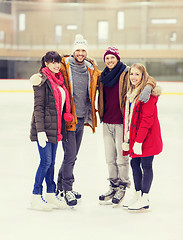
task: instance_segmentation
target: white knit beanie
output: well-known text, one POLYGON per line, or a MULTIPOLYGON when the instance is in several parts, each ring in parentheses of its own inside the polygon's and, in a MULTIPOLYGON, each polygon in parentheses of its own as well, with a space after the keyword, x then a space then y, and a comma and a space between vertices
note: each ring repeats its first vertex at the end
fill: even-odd
POLYGON ((83 37, 81 34, 76 34, 75 39, 73 46, 73 54, 76 50, 80 49, 85 50, 87 53, 88 51, 88 46, 87 42, 83 37))

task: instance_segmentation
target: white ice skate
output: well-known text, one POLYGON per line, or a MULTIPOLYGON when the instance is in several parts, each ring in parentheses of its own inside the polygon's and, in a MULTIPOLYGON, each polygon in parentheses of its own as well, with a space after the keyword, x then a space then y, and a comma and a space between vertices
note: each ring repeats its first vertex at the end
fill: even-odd
POLYGON ((124 209, 128 209, 128 206, 130 206, 136 202, 137 202, 137 201, 141 196, 141 191, 134 191, 134 193, 130 195, 126 194, 123 201, 122 205, 124 209))
POLYGON ((30 209, 34 210, 43 211, 52 211, 53 205, 52 205, 48 203, 43 199, 42 195, 32 194, 30 205, 30 209))
POLYGON ((148 194, 143 193, 143 195, 133 204, 128 207, 128 211, 131 212, 145 212, 150 211, 149 207, 149 203, 148 194))
POLYGON ((61 200, 61 199, 57 197, 55 193, 46 193, 45 197, 45 201, 46 200, 48 204, 52 204, 53 206, 53 208, 64 209, 68 208, 67 207, 67 205, 64 200, 61 200))

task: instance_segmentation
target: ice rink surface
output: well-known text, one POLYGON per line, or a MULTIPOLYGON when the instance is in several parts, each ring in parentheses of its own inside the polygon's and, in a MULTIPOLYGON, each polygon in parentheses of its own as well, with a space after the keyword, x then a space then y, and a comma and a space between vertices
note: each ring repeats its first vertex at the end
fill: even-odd
MULTIPOLYGON (((105 160, 102 133, 102 124, 98 123, 98 127, 96 133, 92 134, 91 129, 86 127, 81 147, 75 167, 75 178, 74 189, 82 194, 82 199, 74 209, 58 210, 54 210, 51 212, 42 212, 29 210, 28 208, 34 181, 35 174, 39 162, 39 158, 36 143, 31 143, 29 139, 29 133, 30 123, 33 107, 33 93, 28 81, 23 80, 17 81, 4 81, 0 80, 0 130, 0 188, 1 192, 0 201, 0 240, 38 240, 42 239, 47 240, 51 239, 68 240, 99 240, 103 239, 108 240, 114 239, 125 240, 183 240, 183 204, 183 83, 159 82, 164 94, 159 98, 158 108, 164 146, 163 152, 154 158, 154 178, 150 194, 151 212, 137 214, 128 212, 121 207, 113 208, 110 205, 104 206, 99 205, 98 196, 108 190, 107 171, 105 160), (15 91, 13 90, 27 90, 27 92, 15 91)), ((63 155, 61 143, 59 143, 55 168, 55 181, 57 178, 57 174, 62 161, 63 155)), ((130 168, 130 178, 132 179, 130 168)))

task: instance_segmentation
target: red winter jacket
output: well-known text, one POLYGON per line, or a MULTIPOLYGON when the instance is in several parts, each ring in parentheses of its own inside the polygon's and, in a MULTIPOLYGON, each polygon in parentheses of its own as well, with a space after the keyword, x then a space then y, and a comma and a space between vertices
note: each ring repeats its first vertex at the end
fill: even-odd
MULTIPOLYGON (((150 99, 147 103, 143 103, 137 100, 134 107, 133 112, 130 128, 129 147, 129 154, 132 158, 139 157, 145 157, 159 154, 162 150, 163 146, 161 134, 160 126, 158 118, 157 107, 158 96, 151 95, 150 99), (135 142, 142 143, 142 155, 138 155, 134 154, 133 150, 133 146, 135 142)), ((123 126, 123 129, 125 129, 125 126, 123 126)), ((126 154, 128 152, 124 152, 126 156, 126 154)), ((124 118, 125 120, 125 116, 124 114, 124 118)), ((124 119, 124 123, 125 125, 125 121, 124 119)))

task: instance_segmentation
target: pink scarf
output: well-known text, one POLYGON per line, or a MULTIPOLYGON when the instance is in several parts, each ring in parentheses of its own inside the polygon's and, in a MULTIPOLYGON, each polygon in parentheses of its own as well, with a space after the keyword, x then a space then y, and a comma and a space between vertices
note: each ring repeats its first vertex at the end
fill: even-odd
POLYGON ((64 113, 64 117, 65 121, 69 122, 71 121, 73 117, 71 113, 70 100, 68 91, 65 86, 64 84, 64 80, 62 75, 61 72, 58 73, 54 75, 49 68, 46 67, 42 69, 42 71, 47 77, 51 84, 54 94, 55 101, 56 105, 58 121, 58 126, 57 141, 59 141, 62 139, 61 130, 62 109, 62 96, 58 86, 59 85, 62 87, 65 92, 66 98, 66 113, 64 113))

